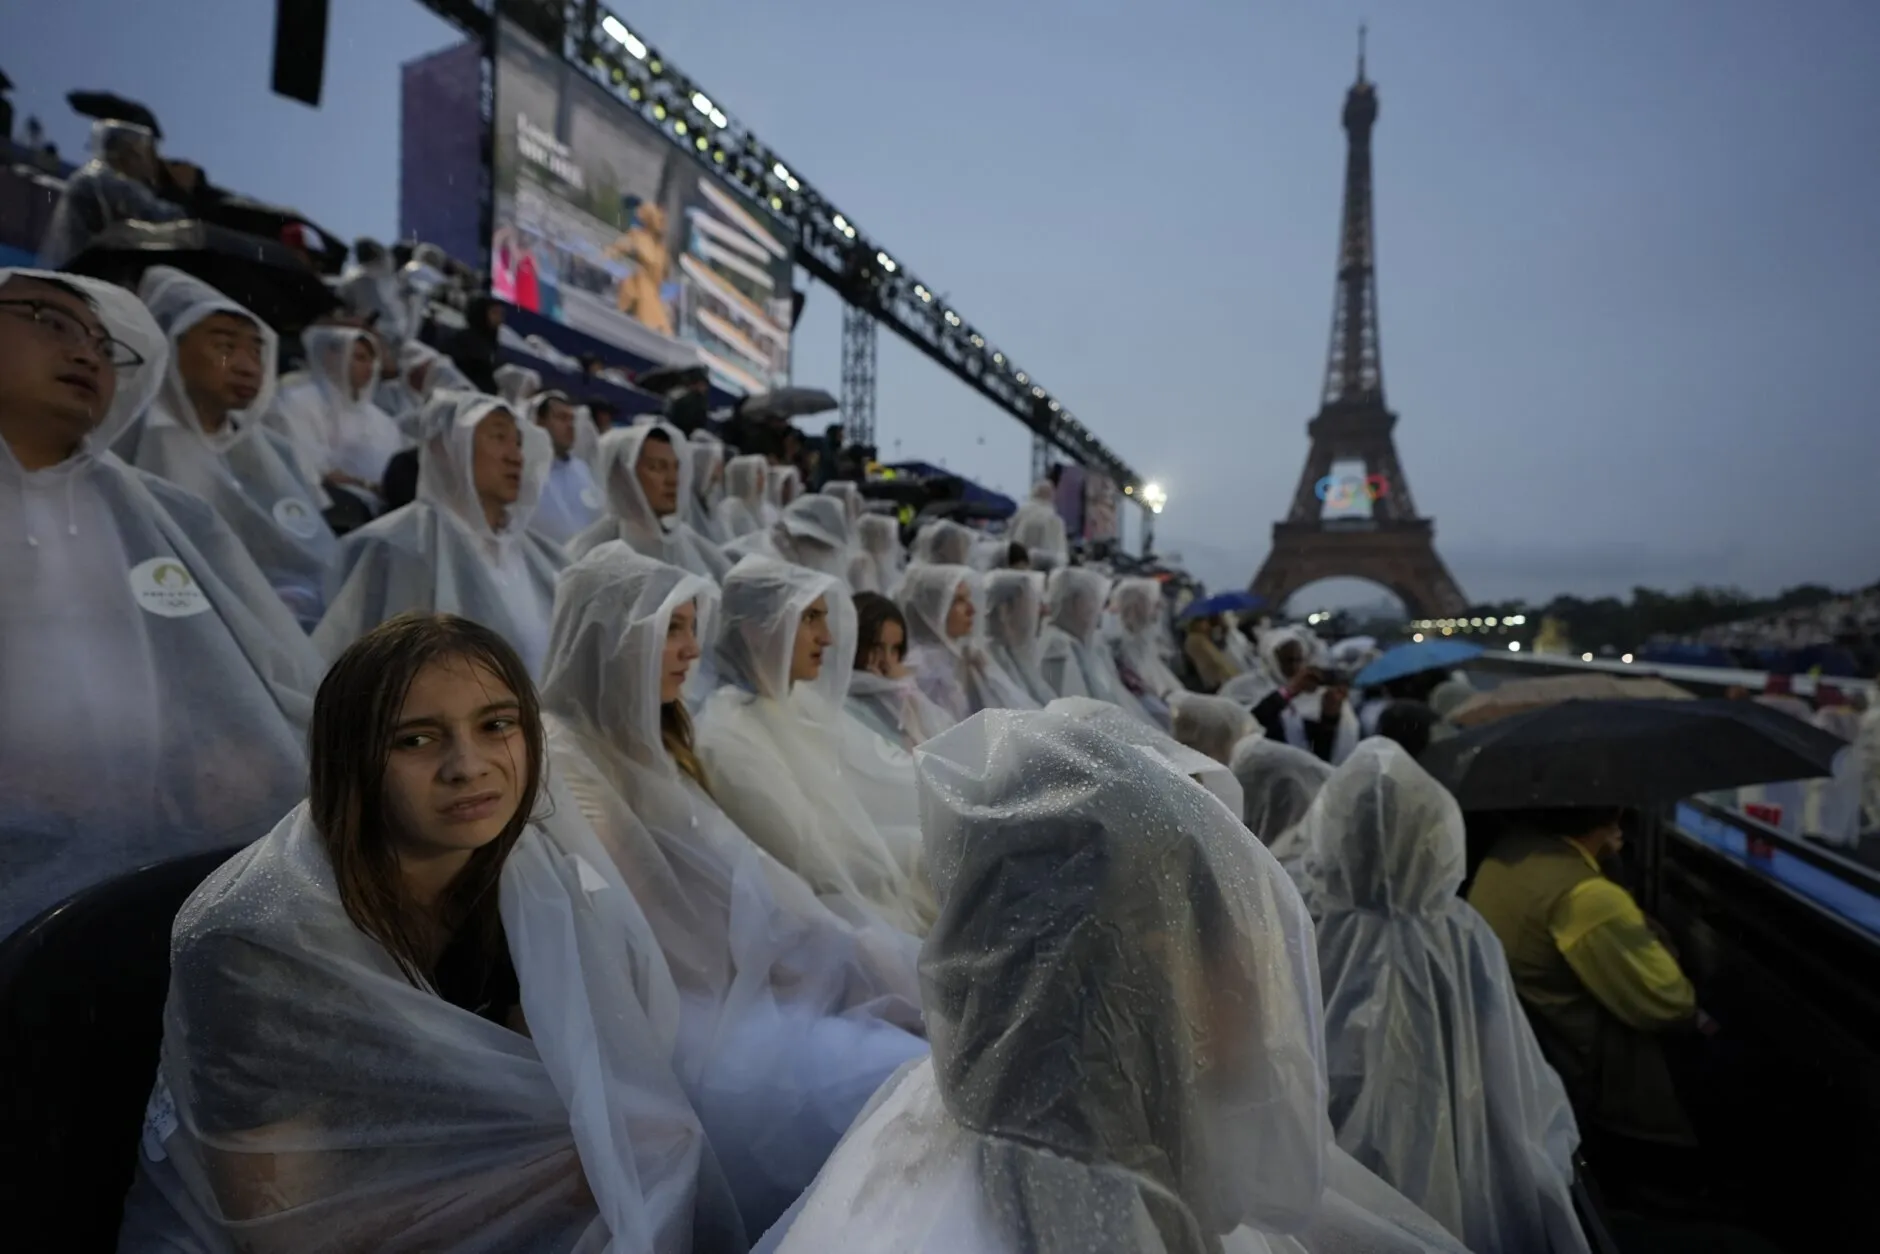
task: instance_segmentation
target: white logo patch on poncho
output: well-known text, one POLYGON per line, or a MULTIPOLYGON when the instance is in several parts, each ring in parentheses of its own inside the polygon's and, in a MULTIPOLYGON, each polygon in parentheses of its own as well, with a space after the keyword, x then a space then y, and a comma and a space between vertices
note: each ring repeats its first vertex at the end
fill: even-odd
POLYGON ((298 498, 286 497, 277 501, 271 512, 276 523, 287 533, 301 539, 311 539, 317 534, 318 524, 312 508, 298 498))
POLYGON ((209 611, 211 607, 209 600, 183 562, 178 558, 166 556, 149 559, 132 568, 129 573, 130 587, 141 608, 148 613, 169 618, 187 617, 209 611))

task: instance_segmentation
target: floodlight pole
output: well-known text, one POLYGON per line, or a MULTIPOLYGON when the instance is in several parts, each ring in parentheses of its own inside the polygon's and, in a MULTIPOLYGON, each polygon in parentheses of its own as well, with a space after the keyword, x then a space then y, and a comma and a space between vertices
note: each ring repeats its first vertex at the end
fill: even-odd
POLYGON ((1140 509, 1141 521, 1141 531, 1140 554, 1146 559, 1154 554, 1154 523, 1156 515, 1152 509, 1145 507, 1140 509))

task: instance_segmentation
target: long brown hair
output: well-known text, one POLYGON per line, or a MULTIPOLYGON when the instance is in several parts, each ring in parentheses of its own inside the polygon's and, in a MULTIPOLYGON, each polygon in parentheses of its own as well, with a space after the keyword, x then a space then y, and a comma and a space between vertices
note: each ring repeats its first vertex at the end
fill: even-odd
POLYGON ((524 664, 511 646, 490 629, 454 615, 413 612, 392 618, 351 645, 331 667, 316 694, 310 734, 310 814, 332 866, 341 901, 355 927, 382 944, 414 985, 428 979, 434 960, 437 925, 491 953, 502 944, 496 888, 505 859, 534 813, 545 753, 538 697, 524 664), (486 668, 515 694, 528 763, 516 811, 497 839, 476 851, 440 897, 432 923, 405 887, 395 854, 395 821, 383 787, 394 734, 410 684, 428 664, 458 657, 486 668))
POLYGON ((703 764, 694 747, 692 722, 682 700, 662 703, 660 714, 660 728, 663 748, 682 772, 688 776, 709 795, 711 790, 703 764))

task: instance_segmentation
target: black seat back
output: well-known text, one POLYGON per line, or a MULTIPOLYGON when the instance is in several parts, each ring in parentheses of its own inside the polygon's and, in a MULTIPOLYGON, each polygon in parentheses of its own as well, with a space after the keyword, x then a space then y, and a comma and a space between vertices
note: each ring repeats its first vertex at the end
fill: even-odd
POLYGON ((113 1251, 158 1058, 169 972, 171 924, 183 901, 236 850, 229 849, 147 866, 78 894, 45 912, 0 943, 0 1212, 10 1233, 59 1234, 58 1249, 113 1251))

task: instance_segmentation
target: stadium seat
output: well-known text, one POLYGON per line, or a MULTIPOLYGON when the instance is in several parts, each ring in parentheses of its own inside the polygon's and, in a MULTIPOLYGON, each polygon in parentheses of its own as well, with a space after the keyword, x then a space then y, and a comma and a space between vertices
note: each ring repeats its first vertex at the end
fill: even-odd
POLYGON ((0 943, 0 1214, 9 1232, 58 1235, 57 1249, 76 1252, 114 1250, 144 1114, 158 1059, 169 970, 169 937, 174 916, 191 892, 236 850, 228 849, 148 866, 80 893, 43 913, 0 943))

